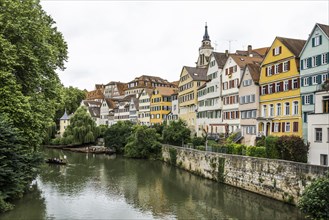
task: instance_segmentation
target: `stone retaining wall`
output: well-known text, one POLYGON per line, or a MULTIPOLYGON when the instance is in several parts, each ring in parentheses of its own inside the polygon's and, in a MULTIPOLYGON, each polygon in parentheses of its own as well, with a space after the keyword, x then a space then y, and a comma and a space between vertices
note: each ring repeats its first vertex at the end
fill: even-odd
POLYGON ((164 161, 201 176, 230 185, 235 186, 250 191, 293 204, 297 203, 301 194, 307 185, 313 180, 323 175, 329 168, 324 166, 320 166, 281 160, 250 157, 246 156, 225 154, 200 151, 193 149, 184 148, 167 145, 163 145, 162 150, 162 156, 164 161))

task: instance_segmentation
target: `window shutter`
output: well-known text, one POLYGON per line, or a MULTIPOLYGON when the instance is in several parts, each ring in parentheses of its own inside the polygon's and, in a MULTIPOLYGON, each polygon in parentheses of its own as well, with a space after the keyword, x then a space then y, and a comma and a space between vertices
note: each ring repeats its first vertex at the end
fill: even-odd
POLYGON ((313 101, 313 95, 314 94, 310 95, 310 104, 314 104, 313 101))
POLYGON ((262 88, 263 87, 259 86, 259 94, 262 95, 263 95, 262 92, 262 88))
POLYGON ((293 132, 298 132, 298 122, 293 122, 293 132))
POLYGON ((319 66, 321 65, 321 55, 317 55, 316 61, 316 65, 319 66))
POLYGON ((280 91, 283 91, 283 81, 281 81, 280 84, 280 91))
POLYGON ((278 125, 278 132, 281 132, 281 122, 279 122, 278 125))
POLYGON ((320 84, 321 84, 321 75, 317 75, 317 83, 320 84))
POLYGON ((272 123, 272 132, 274 132, 274 123, 272 123))
POLYGON ((272 70, 272 72, 271 70, 273 76, 274 72, 275 66, 273 66, 275 65, 271 66, 272 70))
MULTIPOLYGON (((305 69, 304 68, 303 65, 303 60, 300 61, 301 70, 305 69)), ((289 64, 288 65, 289 67, 289 64)))
POLYGON ((292 88, 292 80, 288 80, 288 90, 291 90, 292 88))
POLYGON ((276 87, 275 89, 275 83, 273 83, 272 86, 272 92, 275 93, 276 91, 275 92, 276 87))
POLYGON ((290 68, 290 60, 288 60, 287 63, 287 69, 289 72, 290 68))
POLYGON ((225 69, 225 75, 228 75, 228 69, 225 69))
POLYGON ((268 68, 270 67, 266 67, 265 70, 265 76, 268 76, 268 68))
POLYGON ((314 47, 315 43, 315 38, 312 38, 312 47, 314 47))
POLYGON ((280 45, 279 49, 279 53, 280 55, 282 51, 282 47, 280 45))
POLYGON ((280 63, 279 66, 279 73, 282 73, 283 69, 283 63, 280 63))
POLYGON ((268 85, 265 85, 265 94, 268 94, 268 85))
POLYGON ((305 105, 305 96, 302 96, 302 105, 305 105))
POLYGON ((329 62, 329 52, 327 52, 326 61, 327 65, 329 62))
POLYGON ((300 78, 297 78, 297 88, 300 88, 300 78))
POLYGON ((285 122, 282 122, 282 132, 285 132, 285 122))
POLYGON ((312 66, 312 58, 311 57, 307 59, 308 67, 311 68, 312 66))
POLYGON ((312 85, 312 78, 310 77, 308 77, 308 84, 309 86, 312 85))
POLYGON ((276 55, 275 54, 275 48, 273 48, 272 51, 272 56, 276 55))
POLYGON ((320 35, 319 38, 319 43, 321 46, 322 42, 322 35, 320 35))

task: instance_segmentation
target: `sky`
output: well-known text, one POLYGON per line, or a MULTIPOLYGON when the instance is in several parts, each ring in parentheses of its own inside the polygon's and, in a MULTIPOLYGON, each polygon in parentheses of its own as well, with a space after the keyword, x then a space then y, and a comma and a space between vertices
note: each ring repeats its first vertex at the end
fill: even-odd
POLYGON ((195 66, 198 56, 198 52, 204 33, 204 27, 207 22, 210 39, 215 52, 246 50, 248 45, 252 45, 252 48, 270 47, 276 36, 307 40, 308 36, 316 23, 329 24, 329 1, 209 1, 149 1, 77 0, 41 0, 42 7, 54 20, 59 31, 63 34, 68 46, 68 58, 65 71, 57 71, 64 86, 72 86, 93 91, 95 84, 106 84, 111 81, 128 82, 141 75, 148 75, 157 76, 172 81, 178 81, 183 66, 195 66))

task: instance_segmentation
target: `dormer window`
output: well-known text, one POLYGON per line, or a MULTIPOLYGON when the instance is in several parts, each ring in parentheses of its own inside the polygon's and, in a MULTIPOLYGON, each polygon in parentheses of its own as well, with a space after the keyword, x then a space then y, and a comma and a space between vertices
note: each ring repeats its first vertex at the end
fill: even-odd
POLYGON ((274 48, 272 52, 273 52, 273 56, 277 56, 277 55, 281 54, 281 46, 274 48))

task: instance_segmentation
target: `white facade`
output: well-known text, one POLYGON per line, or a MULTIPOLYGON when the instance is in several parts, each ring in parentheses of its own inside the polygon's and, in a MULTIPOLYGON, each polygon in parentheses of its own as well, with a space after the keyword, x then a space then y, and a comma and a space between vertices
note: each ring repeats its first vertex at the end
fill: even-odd
POLYGON ((315 114, 308 114, 308 139, 310 146, 308 158, 308 162, 311 164, 328 166, 329 148, 329 91, 323 91, 315 93, 315 114))
POLYGON ((211 81, 206 82, 206 86, 201 87, 198 91, 198 104, 197 111, 196 128, 196 132, 197 136, 202 136, 205 132, 209 134, 218 134, 224 132, 224 127, 218 124, 222 124, 221 109, 222 109, 221 92, 221 73, 222 69, 219 68, 214 56, 211 56, 207 71, 207 79, 211 81))
POLYGON ((111 126, 114 122, 114 108, 113 110, 115 104, 112 100, 104 99, 101 105, 100 110, 100 116, 99 123, 100 125, 104 125, 111 126))
POLYGON ((230 56, 225 64, 221 74, 222 76, 222 89, 223 107, 222 109, 223 113, 222 118, 223 116, 223 122, 228 124, 229 133, 233 132, 240 127, 239 106, 239 89, 238 87, 243 70, 241 69, 231 56, 230 56))
POLYGON ((114 122, 112 123, 115 123, 119 121, 125 121, 129 120, 129 113, 130 115, 129 109, 130 101, 124 100, 120 100, 116 108, 114 110, 114 122))
POLYGON ((132 123, 136 123, 137 125, 138 121, 138 107, 139 109, 138 102, 138 98, 137 100, 138 94, 136 94, 136 97, 132 97, 130 102, 129 113, 129 119, 132 123))
POLYGON ((139 105, 138 119, 138 123, 142 125, 146 125, 149 126, 150 124, 150 101, 152 93, 153 90, 147 89, 143 89, 143 90, 138 99, 139 105))

